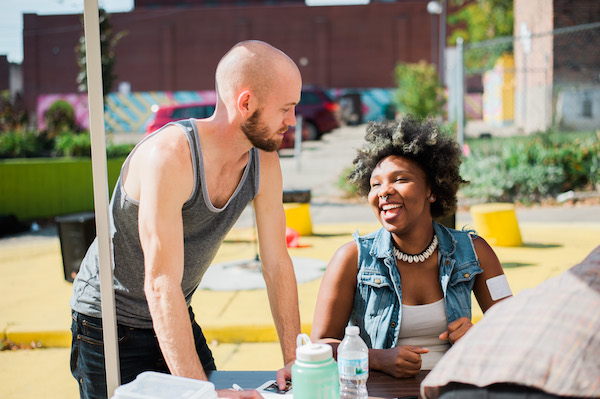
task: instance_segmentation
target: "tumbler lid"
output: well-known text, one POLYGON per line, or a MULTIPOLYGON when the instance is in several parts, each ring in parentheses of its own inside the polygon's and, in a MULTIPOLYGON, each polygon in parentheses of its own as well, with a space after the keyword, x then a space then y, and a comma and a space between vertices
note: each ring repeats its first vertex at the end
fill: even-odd
POLYGON ((296 356, 297 360, 308 362, 319 362, 327 360, 332 358, 332 347, 327 344, 311 343, 300 346, 296 348, 296 356))

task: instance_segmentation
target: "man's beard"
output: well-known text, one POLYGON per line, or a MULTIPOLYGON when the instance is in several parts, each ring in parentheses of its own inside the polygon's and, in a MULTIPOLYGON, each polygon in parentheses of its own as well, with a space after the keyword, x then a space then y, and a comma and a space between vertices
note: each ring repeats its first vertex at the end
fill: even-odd
POLYGON ((254 147, 268 152, 272 152, 278 150, 282 142, 282 138, 276 139, 269 139, 270 132, 268 127, 260 120, 261 112, 257 109, 246 121, 241 124, 241 129, 254 147))

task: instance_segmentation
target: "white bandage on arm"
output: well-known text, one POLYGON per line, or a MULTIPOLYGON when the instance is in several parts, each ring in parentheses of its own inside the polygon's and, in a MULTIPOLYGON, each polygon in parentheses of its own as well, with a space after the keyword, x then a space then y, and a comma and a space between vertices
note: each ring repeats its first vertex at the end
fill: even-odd
POLYGON ((495 301, 512 295, 512 293, 507 280, 506 275, 502 274, 486 280, 486 283, 491 296, 491 299, 495 301))

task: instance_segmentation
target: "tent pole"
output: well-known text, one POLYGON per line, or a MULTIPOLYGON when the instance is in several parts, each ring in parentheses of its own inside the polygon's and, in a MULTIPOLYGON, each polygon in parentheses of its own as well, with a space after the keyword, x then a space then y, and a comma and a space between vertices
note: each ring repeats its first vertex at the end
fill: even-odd
POLYGON ((98 245, 103 329, 107 392, 108 399, 112 397, 115 389, 120 385, 120 375, 115 300, 113 282, 113 267, 109 230, 109 216, 108 209, 109 203, 106 148, 105 140, 103 96, 101 62, 99 17, 98 0, 84 0, 84 25, 86 52, 86 59, 91 147, 95 216, 98 245))

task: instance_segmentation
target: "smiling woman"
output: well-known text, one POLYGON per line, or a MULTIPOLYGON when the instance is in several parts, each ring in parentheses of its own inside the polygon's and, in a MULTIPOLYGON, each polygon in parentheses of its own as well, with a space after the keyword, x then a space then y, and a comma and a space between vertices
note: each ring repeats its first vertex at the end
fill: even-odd
POLYGON ((484 240, 471 233, 448 228, 433 221, 455 211, 459 185, 466 182, 459 175, 461 152, 456 142, 448 135, 443 134, 433 119, 421 120, 408 116, 399 122, 370 123, 367 128, 366 143, 358 152, 348 179, 368 201, 382 228, 365 236, 354 235, 354 241, 339 248, 327 267, 316 304, 312 332, 312 339, 336 343, 343 337, 345 325, 358 325, 362 336, 369 348, 369 366, 399 378, 414 376, 421 370, 430 370, 456 340, 461 338, 471 327, 471 291, 475 294, 481 308, 485 311, 498 301, 510 295, 508 284, 500 297, 490 294, 486 283, 492 278, 503 275, 502 268, 494 252, 484 240))

